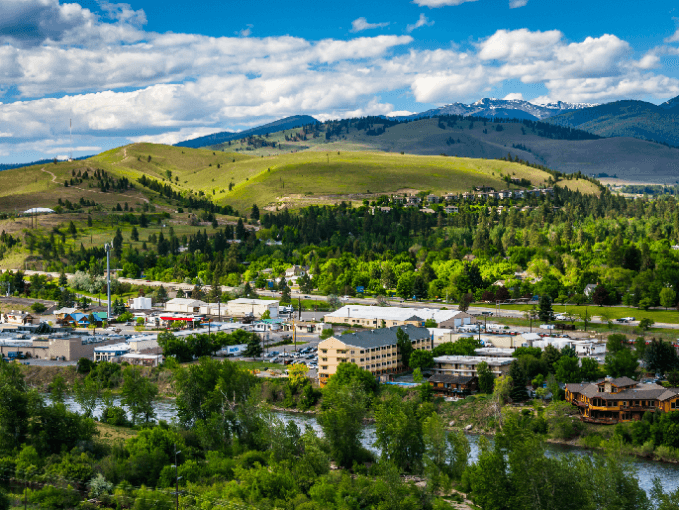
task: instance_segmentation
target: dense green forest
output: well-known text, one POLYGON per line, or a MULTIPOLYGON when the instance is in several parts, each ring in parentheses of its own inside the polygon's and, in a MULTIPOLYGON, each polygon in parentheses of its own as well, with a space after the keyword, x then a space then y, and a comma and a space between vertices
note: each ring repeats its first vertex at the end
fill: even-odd
MULTIPOLYGON (((547 295, 554 301, 574 303, 593 302, 600 305, 624 304, 643 308, 675 305, 679 291, 679 251, 673 248, 679 237, 679 210, 675 196, 632 200, 603 191, 600 196, 587 195, 556 187, 554 194, 518 201, 508 200, 461 204, 460 213, 446 214, 439 208, 437 214, 426 214, 416 209, 395 207, 384 214, 367 202, 362 208, 346 205, 303 208, 297 212, 261 213, 255 209, 249 222, 261 222, 259 230, 251 230, 241 218, 237 225, 208 229, 188 237, 175 235, 172 227, 150 235, 141 250, 124 245, 121 234, 113 239, 114 266, 122 267, 126 276, 144 275, 149 279, 205 284, 218 283, 234 286, 253 281, 258 289, 267 286, 267 279, 278 278, 290 264, 309 265, 312 277, 299 282, 306 293, 317 288, 321 293, 354 295, 360 285, 371 295, 394 293, 405 298, 446 297, 457 301, 470 294, 474 300, 492 301, 499 291, 501 298, 547 295), (585 294, 585 286, 599 284, 595 292, 585 294)), ((49 261, 47 270, 85 271, 94 277, 102 272, 103 248, 78 248, 63 230, 48 236, 27 236, 28 246, 49 261)), ((135 229, 139 216, 118 226, 135 229)), ((373 204, 379 205, 389 200, 384 196, 373 204)))

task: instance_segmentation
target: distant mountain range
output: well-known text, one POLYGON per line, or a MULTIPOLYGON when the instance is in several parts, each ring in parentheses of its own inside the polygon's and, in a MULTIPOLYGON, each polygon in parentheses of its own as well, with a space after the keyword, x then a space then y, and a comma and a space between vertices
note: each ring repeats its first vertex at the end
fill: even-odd
POLYGON ((522 100, 507 100, 491 98, 485 98, 471 104, 455 103, 407 116, 393 117, 401 120, 433 117, 443 115, 456 115, 492 118, 513 118, 523 120, 543 120, 567 112, 590 108, 598 104, 560 102, 538 105, 522 100))
POLYGON ((198 148, 217 145, 233 140, 246 138, 250 136, 260 136, 288 129, 292 129, 306 125, 319 123, 316 119, 308 115, 290 116, 262 126, 239 132, 221 132, 185 141, 175 144, 175 146, 193 148, 198 148))
POLYGON ((561 126, 580 129, 604 137, 631 137, 679 147, 679 96, 658 106, 647 102, 627 100, 615 102, 563 113, 546 121, 561 126))

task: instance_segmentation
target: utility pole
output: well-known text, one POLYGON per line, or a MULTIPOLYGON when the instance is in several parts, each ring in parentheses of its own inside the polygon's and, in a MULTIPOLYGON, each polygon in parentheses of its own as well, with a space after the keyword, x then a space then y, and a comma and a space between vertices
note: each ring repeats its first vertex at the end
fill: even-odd
POLYGON ((108 243, 106 243, 105 246, 107 266, 107 297, 108 301, 107 308, 107 319, 110 324, 112 319, 111 314, 111 291, 110 268, 110 257, 111 245, 108 243))

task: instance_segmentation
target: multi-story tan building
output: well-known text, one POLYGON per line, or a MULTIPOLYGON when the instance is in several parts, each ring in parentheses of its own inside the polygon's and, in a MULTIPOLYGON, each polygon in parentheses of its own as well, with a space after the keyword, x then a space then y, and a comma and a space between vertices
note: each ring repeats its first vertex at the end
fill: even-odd
POLYGON ((427 320, 433 320, 441 328, 455 328, 476 323, 476 319, 472 315, 456 310, 443 310, 435 308, 386 307, 359 305, 347 305, 337 310, 325 315, 323 320, 327 324, 358 326, 366 328, 389 328, 393 326, 411 325, 416 326, 424 326, 427 320))
POLYGON ((477 367, 482 362, 486 362, 490 370, 496 377, 508 374, 513 359, 481 356, 468 356, 448 355, 434 358, 434 373, 463 376, 477 377, 477 367))
POLYGON ((433 343, 429 331, 425 328, 409 325, 375 329, 331 337, 319 343, 318 348, 318 354, 319 378, 321 385, 325 384, 328 378, 335 374, 340 363, 353 363, 377 376, 396 373, 403 370, 401 355, 397 347, 397 332, 400 328, 408 335, 414 350, 433 350, 433 343))

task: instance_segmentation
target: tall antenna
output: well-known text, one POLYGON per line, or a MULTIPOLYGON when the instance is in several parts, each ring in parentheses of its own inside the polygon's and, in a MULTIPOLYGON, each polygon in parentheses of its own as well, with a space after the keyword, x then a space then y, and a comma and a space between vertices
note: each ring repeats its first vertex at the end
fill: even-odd
POLYGON ((73 160, 73 155, 72 134, 72 121, 73 120, 69 119, 69 147, 70 151, 69 152, 69 156, 68 160, 69 162, 73 160))

